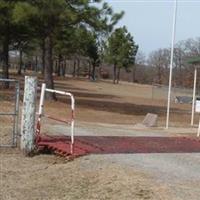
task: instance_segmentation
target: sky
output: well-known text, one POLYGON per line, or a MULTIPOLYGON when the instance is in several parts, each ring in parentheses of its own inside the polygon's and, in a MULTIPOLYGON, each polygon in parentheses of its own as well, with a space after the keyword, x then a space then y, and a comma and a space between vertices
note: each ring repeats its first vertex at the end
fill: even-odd
MULTIPOLYGON (((135 41, 139 46, 139 50, 143 52, 147 55, 152 51, 156 50, 160 48, 170 47, 171 43, 172 33, 173 11, 174 7, 174 0, 106 0, 113 8, 116 13, 122 10, 126 12, 123 18, 118 24, 117 26, 121 26, 126 25, 129 31, 133 36, 135 41)), ((178 0, 177 14, 176 37, 176 41, 184 40, 189 38, 193 38, 200 37, 200 0, 178 0)))

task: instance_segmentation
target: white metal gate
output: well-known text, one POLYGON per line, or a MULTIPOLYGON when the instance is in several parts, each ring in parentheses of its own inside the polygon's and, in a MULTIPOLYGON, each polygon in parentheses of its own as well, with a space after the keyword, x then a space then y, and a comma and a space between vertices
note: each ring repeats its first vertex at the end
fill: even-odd
POLYGON ((71 135, 71 154, 73 154, 74 142, 74 119, 75 105, 75 101, 74 97, 71 93, 57 90, 50 89, 46 88, 46 84, 44 83, 42 84, 40 100, 39 109, 38 115, 39 115, 37 124, 37 128, 36 132, 38 136, 40 133, 41 124, 41 120, 42 116, 45 116, 47 118, 60 122, 66 123, 70 125, 71 129, 70 133, 71 135), (54 117, 44 114, 43 110, 44 106, 45 92, 55 93, 66 96, 69 96, 71 100, 71 115, 69 120, 65 120, 58 119, 54 117))

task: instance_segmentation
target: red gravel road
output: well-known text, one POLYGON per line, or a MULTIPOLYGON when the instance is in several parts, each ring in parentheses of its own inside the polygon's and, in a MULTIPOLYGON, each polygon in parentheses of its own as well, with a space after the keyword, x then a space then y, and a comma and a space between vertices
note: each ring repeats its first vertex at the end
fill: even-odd
MULTIPOLYGON (((74 152, 74 156, 80 156, 90 154, 118 154, 139 153, 195 153, 200 152, 200 140, 192 137, 133 137, 129 137, 107 136, 77 136, 75 139, 74 152)), ((46 150, 50 150, 51 152, 65 156, 70 156, 70 138, 65 136, 53 136, 43 135, 38 142, 38 146, 41 151, 46 150)))

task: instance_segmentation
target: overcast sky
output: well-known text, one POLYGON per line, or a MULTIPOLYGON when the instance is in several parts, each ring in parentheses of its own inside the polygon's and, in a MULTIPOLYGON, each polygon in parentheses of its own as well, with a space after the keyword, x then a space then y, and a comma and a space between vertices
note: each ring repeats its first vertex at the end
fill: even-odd
MULTIPOLYGON (((125 10, 125 15, 118 25, 119 26, 126 25, 134 37, 135 41, 139 44, 140 50, 147 54, 156 49, 170 46, 171 40, 172 23, 173 15, 174 0, 106 0, 113 7, 115 11, 125 10)), ((200 37, 200 0, 178 0, 178 4, 176 36, 176 41, 183 40, 189 38, 200 37)))

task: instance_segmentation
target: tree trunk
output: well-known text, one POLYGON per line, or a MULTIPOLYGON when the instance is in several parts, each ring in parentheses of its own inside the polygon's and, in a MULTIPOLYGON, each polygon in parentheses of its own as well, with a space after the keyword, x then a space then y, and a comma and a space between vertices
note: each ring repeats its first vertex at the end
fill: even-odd
POLYGON ((80 75, 80 59, 77 59, 77 77, 81 76, 80 75))
POLYGON ((117 75, 117 84, 119 84, 120 76, 120 68, 118 66, 117 75))
POLYGON ((38 56, 36 54, 35 59, 35 71, 38 72, 38 56))
POLYGON ((92 65, 92 79, 95 80, 95 69, 96 67, 94 63, 92 65))
POLYGON ((76 60, 74 60, 73 70, 72 74, 74 78, 76 74, 76 60))
POLYGON ((64 60, 61 66, 62 66, 61 70, 62 68, 61 72, 62 70, 62 76, 65 77, 66 68, 67 64, 67 62, 68 61, 64 60))
POLYGON ((179 86, 183 86, 183 77, 182 68, 182 64, 180 64, 179 69, 179 86))
MULTIPOLYGON (((45 70, 44 77, 46 85, 46 87, 50 89, 54 89, 53 74, 52 75, 53 71, 53 67, 52 54, 52 40, 51 35, 48 35, 45 39, 45 70)), ((56 97, 54 93, 49 93, 49 91, 46 95, 46 98, 52 100, 56 100, 56 97)))
POLYGON ((116 64, 114 64, 113 71, 113 82, 115 85, 116 81, 116 72, 117 68, 116 64))
POLYGON ((91 75, 91 63, 92 62, 88 61, 88 79, 90 79, 91 75))
MULTIPOLYGON (((3 66, 2 71, 3 69, 2 74, 2 78, 5 79, 9 79, 9 37, 10 36, 6 35, 5 36, 3 43, 2 63, 3 66)), ((5 89, 9 88, 9 82, 3 82, 3 86, 5 89)))
POLYGON ((58 59, 57 73, 57 76, 60 76, 61 66, 61 62, 62 58, 61 54, 59 54, 58 59))
POLYGON ((19 56, 19 60, 20 58, 19 62, 18 75, 21 75, 22 66, 23 62, 22 60, 23 54, 22 50, 20 47, 19 56))
POLYGON ((132 82, 134 83, 136 80, 136 65, 133 65, 132 70, 132 82))
POLYGON ((56 58, 53 63, 54 67, 53 68, 54 73, 57 74, 58 68, 58 62, 56 58))
POLYGON ((45 39, 43 39, 42 44, 42 67, 41 71, 42 69, 42 73, 44 76, 45 68, 45 53, 46 55, 45 49, 46 51, 45 46, 45 39))
POLYGON ((162 83, 162 73, 161 68, 162 67, 158 66, 158 84, 161 85, 162 83))

